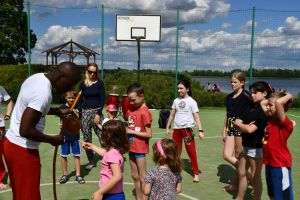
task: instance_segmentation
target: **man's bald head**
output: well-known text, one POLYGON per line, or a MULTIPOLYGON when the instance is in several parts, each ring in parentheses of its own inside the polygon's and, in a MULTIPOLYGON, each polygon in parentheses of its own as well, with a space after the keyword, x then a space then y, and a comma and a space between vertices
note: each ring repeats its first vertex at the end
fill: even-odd
POLYGON ((73 81, 77 83, 80 79, 80 72, 79 68, 76 64, 72 62, 66 61, 61 63, 57 66, 57 70, 61 72, 62 74, 66 76, 70 76, 73 80, 73 81))
POLYGON ((79 82, 79 81, 81 77, 79 68, 75 63, 67 61, 59 64, 53 71, 49 72, 46 76, 50 81, 52 85, 52 87, 56 89, 58 93, 62 93, 65 92, 70 89, 79 82))

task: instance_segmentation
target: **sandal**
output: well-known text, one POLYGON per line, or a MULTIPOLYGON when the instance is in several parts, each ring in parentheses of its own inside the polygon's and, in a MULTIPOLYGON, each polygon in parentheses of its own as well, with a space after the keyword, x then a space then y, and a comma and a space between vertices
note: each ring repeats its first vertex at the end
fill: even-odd
POLYGON ((60 178, 59 183, 62 184, 66 183, 69 179, 66 175, 64 175, 60 178))
POLYGON ((224 190, 227 192, 232 192, 237 190, 238 189, 236 185, 235 184, 231 184, 226 186, 225 185, 224 190))
POLYGON ((85 182, 85 180, 80 176, 76 176, 75 181, 76 181, 80 184, 84 184, 85 182))

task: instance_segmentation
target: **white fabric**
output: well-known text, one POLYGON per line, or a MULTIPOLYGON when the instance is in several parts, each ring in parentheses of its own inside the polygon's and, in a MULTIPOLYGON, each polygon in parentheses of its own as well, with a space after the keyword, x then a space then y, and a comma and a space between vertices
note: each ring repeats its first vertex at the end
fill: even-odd
POLYGON ((3 100, 5 102, 7 101, 11 98, 5 89, 1 86, 0 87, 0 127, 4 127, 5 125, 4 118, 3 120, 4 114, 3 116, 1 112, 2 110, 1 105, 3 100))
POLYGON ((21 137, 19 132, 21 120, 23 113, 27 107, 29 107, 37 111, 42 113, 42 117, 36 125, 36 129, 42 132, 45 126, 45 117, 49 110, 51 105, 52 97, 52 93, 51 91, 52 87, 50 82, 43 73, 38 73, 26 79, 24 83, 22 84, 21 89, 19 94, 11 117, 10 127, 6 134, 7 139, 11 142, 22 147, 32 149, 38 149, 40 143, 21 137))
POLYGON ((197 103, 193 98, 189 97, 187 98, 176 98, 173 102, 172 109, 174 109, 176 110, 174 120, 174 129, 189 128, 190 128, 194 127, 195 123, 193 114, 198 112, 199 111, 198 108, 197 103))
POLYGON ((102 122, 102 126, 103 125, 108 121, 109 121, 109 118, 104 118, 102 122))
POLYGON ((289 170, 285 167, 280 168, 282 169, 282 191, 284 191, 288 188, 290 187, 289 174, 289 170))

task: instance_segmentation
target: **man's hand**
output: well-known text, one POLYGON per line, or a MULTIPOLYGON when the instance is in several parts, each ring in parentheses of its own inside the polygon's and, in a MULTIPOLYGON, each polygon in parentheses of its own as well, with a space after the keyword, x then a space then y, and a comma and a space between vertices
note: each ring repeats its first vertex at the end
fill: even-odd
POLYGON ((50 144, 54 146, 58 146, 64 143, 64 136, 61 134, 53 136, 52 135, 52 139, 50 143, 50 144))

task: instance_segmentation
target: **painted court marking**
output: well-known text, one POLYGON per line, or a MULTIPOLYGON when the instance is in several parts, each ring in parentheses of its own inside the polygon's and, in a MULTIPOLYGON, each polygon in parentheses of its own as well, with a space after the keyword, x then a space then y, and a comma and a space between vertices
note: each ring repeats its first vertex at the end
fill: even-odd
MULTIPOLYGON (((179 193, 179 195, 188 199, 193 200, 199 200, 199 199, 188 195, 183 193, 179 193)), ((39 185, 42 187, 45 186, 51 186, 54 184, 52 183, 44 183, 39 185)), ((7 190, 0 191, 0 194, 4 193, 11 192, 11 189, 7 189, 7 190)), ((85 183, 99 183, 99 181, 91 180, 93 181, 85 181, 85 183)), ((66 184, 79 184, 75 181, 67 181, 69 182, 65 183, 66 184)), ((134 185, 133 183, 129 182, 125 182, 122 184, 127 185, 134 185)), ((56 185, 61 185, 61 184, 57 182, 56 185)))

